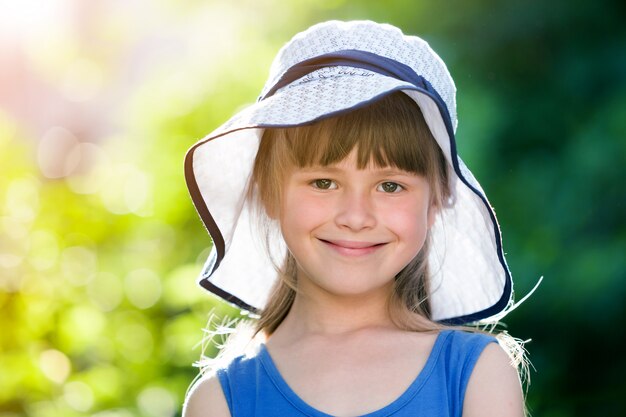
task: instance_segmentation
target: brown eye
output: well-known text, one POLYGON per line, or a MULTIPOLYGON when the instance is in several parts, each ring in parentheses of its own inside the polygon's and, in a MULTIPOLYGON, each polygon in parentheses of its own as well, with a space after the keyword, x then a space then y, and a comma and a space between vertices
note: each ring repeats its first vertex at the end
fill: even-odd
POLYGON ((401 191, 402 187, 398 184, 393 182, 384 182, 380 184, 379 189, 384 192, 387 193, 395 193, 401 191))
POLYGON ((324 190, 332 189, 336 188, 336 186, 333 182, 332 180, 326 179, 317 179, 312 182, 312 185, 316 188, 324 190))

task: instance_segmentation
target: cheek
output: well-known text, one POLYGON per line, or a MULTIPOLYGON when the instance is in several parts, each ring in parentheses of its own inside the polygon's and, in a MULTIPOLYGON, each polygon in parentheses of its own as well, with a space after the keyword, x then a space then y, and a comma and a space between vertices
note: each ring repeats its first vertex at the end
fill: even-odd
POLYGON ((285 193, 281 206, 280 224, 284 235, 307 232, 312 230, 323 221, 324 215, 323 207, 320 207, 319 203, 312 199, 301 193, 292 192, 290 193, 285 193))
POLYGON ((420 235, 425 233, 429 227, 430 219, 428 208, 423 204, 416 204, 413 202, 409 201, 403 204, 397 204, 385 211, 386 223, 392 229, 403 235, 420 235))
POLYGON ((328 208, 327 205, 320 201, 319 198, 312 198, 308 195, 297 195, 292 204, 292 207, 295 207, 296 215, 300 221, 310 223, 315 221, 315 219, 320 219, 327 215, 328 208))

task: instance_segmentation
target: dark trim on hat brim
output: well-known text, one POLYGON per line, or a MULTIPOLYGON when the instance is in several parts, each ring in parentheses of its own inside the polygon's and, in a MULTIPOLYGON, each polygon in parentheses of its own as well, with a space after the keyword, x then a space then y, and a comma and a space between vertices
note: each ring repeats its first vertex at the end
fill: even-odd
POLYGON ((207 142, 238 131, 250 129, 285 128, 313 124, 320 120, 341 115, 366 106, 396 91, 410 90, 417 91, 424 94, 433 100, 437 106, 447 131, 450 147, 452 165, 458 178, 475 194, 481 199, 489 214, 493 227, 493 231, 496 242, 498 258, 505 274, 505 281, 502 296, 495 304, 483 310, 471 314, 439 320, 442 324, 455 325, 473 323, 496 315, 505 310, 511 298, 512 290, 512 279, 504 258, 499 226, 492 208, 483 194, 469 183, 467 179, 462 175, 458 162, 457 150, 454 132, 448 110, 440 96, 428 81, 425 79, 426 89, 410 85, 394 88, 351 107, 328 113, 306 122, 291 124, 257 124, 228 130, 213 137, 209 135, 192 146, 187 153, 185 159, 185 176, 191 197, 198 212, 214 243, 217 254, 217 259, 210 271, 203 271, 204 278, 200 281, 202 287, 244 310, 257 313, 259 309, 250 305, 233 295, 212 284, 209 280, 210 275, 216 270, 224 256, 224 240, 203 199, 197 183, 193 174, 193 154, 197 148, 207 142))
POLYGON ((202 278, 198 283, 205 289, 221 298, 227 302, 232 304, 244 310, 256 315, 260 315, 260 311, 256 308, 245 302, 239 298, 225 291, 211 282, 210 281, 208 276, 202 278))
POLYGON ((493 226, 493 233, 496 241, 497 253, 500 263, 505 273, 505 281, 502 295, 496 304, 488 308, 478 312, 459 317, 441 320, 442 324, 457 325, 476 322, 496 315, 505 310, 510 301, 512 293, 512 278, 504 257, 500 229, 494 212, 485 195, 473 186, 469 182, 462 174, 460 169, 455 137, 448 110, 443 101, 428 81, 424 80, 428 88, 433 93, 425 92, 433 100, 438 107, 443 119, 448 135, 451 148, 450 150, 453 167, 457 176, 473 193, 479 197, 487 209, 493 226))
POLYGON ((194 174, 193 165, 193 154, 196 148, 209 140, 207 139, 199 142, 190 148, 186 154, 184 164, 184 170, 186 183, 191 197, 195 207, 201 219, 211 238, 213 246, 217 252, 216 262, 212 266, 210 273, 207 276, 211 274, 216 270, 225 254, 225 244, 224 239, 216 223, 204 202, 194 174))

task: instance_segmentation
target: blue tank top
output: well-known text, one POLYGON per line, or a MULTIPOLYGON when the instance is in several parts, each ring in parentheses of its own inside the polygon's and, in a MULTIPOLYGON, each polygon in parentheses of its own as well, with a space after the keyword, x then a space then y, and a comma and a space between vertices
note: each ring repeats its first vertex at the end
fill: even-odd
MULTIPOLYGON (((490 336, 459 331, 446 330, 441 331, 421 372, 401 396, 386 406, 361 417, 376 417, 391 416, 395 417, 436 416, 462 416, 463 401, 468 381, 477 359, 485 347, 496 339, 490 336)), ((232 417, 306 416, 313 417, 333 417, 310 406, 294 393, 279 373, 265 346, 261 345, 257 355, 252 357, 238 357, 225 369, 218 370, 217 374, 231 413, 232 417)))

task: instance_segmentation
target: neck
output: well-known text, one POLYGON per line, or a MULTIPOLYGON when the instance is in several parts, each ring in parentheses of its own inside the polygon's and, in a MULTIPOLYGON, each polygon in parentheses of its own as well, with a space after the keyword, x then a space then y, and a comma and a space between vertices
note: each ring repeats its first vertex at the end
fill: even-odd
POLYGON ((295 300, 288 314, 271 338, 298 340, 310 336, 332 337, 345 335, 363 330, 378 328, 390 328, 395 327, 390 319, 387 307, 387 295, 380 292, 374 294, 355 297, 340 296, 325 294, 312 294, 302 291, 297 293, 295 300))

